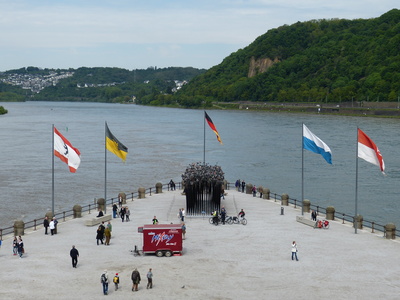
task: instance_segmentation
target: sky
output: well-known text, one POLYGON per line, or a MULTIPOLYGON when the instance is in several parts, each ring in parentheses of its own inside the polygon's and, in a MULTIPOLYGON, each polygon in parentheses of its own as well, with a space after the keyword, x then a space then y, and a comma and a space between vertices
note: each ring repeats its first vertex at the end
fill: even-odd
POLYGON ((85 67, 117 67, 130 70, 137 69, 176 67, 210 68, 222 62, 224 58, 252 43, 255 39, 269 30, 284 25, 316 19, 363 19, 376 18, 394 8, 400 9, 399 0, 285 0, 281 1, 259 0, 99 0, 0 0, 0 71, 15 69, 31 66, 42 68, 63 69, 85 67))

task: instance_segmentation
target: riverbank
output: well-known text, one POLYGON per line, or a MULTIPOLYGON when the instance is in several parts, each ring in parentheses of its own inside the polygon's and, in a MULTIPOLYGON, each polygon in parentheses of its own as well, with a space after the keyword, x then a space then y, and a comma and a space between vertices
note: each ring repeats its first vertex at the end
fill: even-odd
POLYGON ((257 299, 261 297, 276 298, 316 299, 332 297, 332 293, 358 299, 397 299, 400 291, 398 280, 400 272, 394 263, 400 244, 397 240, 386 240, 381 233, 372 234, 369 229, 359 231, 355 234, 351 224, 333 220, 328 230, 316 229, 296 221, 296 216, 301 215, 301 210, 292 206, 285 207, 282 216, 280 203, 273 200, 265 200, 232 190, 227 190, 227 195, 222 202, 229 215, 234 215, 242 208, 246 211, 247 225, 222 225, 216 226, 209 224, 208 217, 186 217, 187 231, 183 255, 159 258, 152 255, 134 257, 131 251, 135 245, 142 246, 142 237, 136 228, 149 223, 155 214, 161 223, 179 223, 176 212, 185 205, 185 197, 178 190, 149 195, 144 199, 126 200, 131 212, 131 222, 123 222, 119 219, 112 219, 113 230, 110 246, 96 245, 96 227, 88 227, 84 225, 86 219, 93 218, 93 214, 60 223, 57 236, 45 235, 42 228, 34 232, 27 232, 23 238, 27 254, 21 259, 12 255, 12 237, 5 239, 0 251, 0 258, 2 266, 0 298, 5 299, 55 299, 67 299, 76 298, 97 299, 103 296, 99 277, 106 268, 110 278, 118 271, 120 278, 120 290, 114 291, 111 283, 108 298, 117 299, 135 296, 144 299, 257 299), (138 292, 132 293, 130 276, 133 268, 138 268, 142 277, 138 292), (72 268, 69 252, 74 244, 80 253, 77 269, 72 268), (153 268, 154 280, 153 289, 147 290, 145 276, 149 268, 153 268), (291 261, 291 244, 293 240, 297 241, 299 261, 291 261))
POLYGON ((263 103, 257 102, 252 102, 220 102, 213 104, 213 108, 220 109, 247 110, 267 111, 270 112, 302 113, 313 114, 346 116, 367 117, 377 117, 400 118, 400 110, 398 102, 351 102, 329 103, 321 103, 317 102, 309 103, 291 103, 283 102, 285 103, 267 102, 263 103))

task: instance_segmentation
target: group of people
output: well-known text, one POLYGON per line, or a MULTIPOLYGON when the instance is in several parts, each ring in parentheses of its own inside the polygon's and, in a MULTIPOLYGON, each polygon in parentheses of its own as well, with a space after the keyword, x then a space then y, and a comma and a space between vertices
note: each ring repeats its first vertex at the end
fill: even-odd
POLYGON ((19 255, 20 258, 22 258, 22 257, 25 252, 24 248, 24 244, 21 236, 18 236, 18 238, 16 237, 14 237, 13 244, 13 255, 19 255))
POLYGON ((117 215, 119 215, 123 223, 124 221, 129 222, 130 220, 130 211, 128 206, 120 206, 119 210, 118 207, 116 203, 114 203, 113 206, 113 218, 117 218, 117 215))
POLYGON ((111 222, 109 220, 106 226, 104 224, 104 220, 98 227, 97 229, 96 236, 97 245, 99 245, 99 241, 101 244, 110 245, 111 236, 112 228, 111 222), (104 240, 105 238, 105 242, 104 240))
POLYGON ((244 180, 242 182, 239 178, 235 183, 235 187, 238 191, 239 193, 240 191, 244 193, 245 191, 246 184, 244 180))
MULTIPOLYGON (((214 224, 218 224, 219 222, 219 217, 220 215, 221 222, 224 226, 225 224, 226 217, 227 213, 226 210, 224 206, 222 206, 220 211, 219 214, 217 210, 215 210, 212 214, 213 218, 213 222, 214 224)), ((244 210, 242 208, 241 210, 238 214, 239 219, 240 218, 244 218, 245 214, 244 210)))
POLYGON ((50 222, 47 216, 46 216, 43 222, 43 225, 45 229, 45 233, 47 236, 48 232, 48 229, 50 229, 51 236, 52 235, 57 234, 57 227, 58 221, 54 216, 50 222))
MULTIPOLYGON (((132 286, 132 291, 134 292, 139 290, 139 286, 141 279, 140 273, 136 267, 131 274, 132 286)), ((108 290, 109 278, 107 270, 103 270, 105 271, 101 274, 100 281, 102 285, 103 290, 103 294, 106 295, 108 294, 108 290)), ((152 268, 150 268, 146 275, 147 279, 147 289, 152 289, 153 285, 153 277, 152 268)), ((116 273, 113 278, 113 280, 115 291, 117 291, 119 287, 120 281, 119 273, 116 273)))

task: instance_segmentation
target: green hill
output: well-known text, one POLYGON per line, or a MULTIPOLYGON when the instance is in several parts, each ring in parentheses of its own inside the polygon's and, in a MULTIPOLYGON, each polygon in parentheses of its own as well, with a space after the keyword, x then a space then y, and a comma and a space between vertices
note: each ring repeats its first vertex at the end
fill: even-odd
POLYGON ((394 9, 377 18, 349 20, 343 19, 315 20, 286 25, 270 30, 245 48, 238 51, 225 58, 221 64, 213 67, 203 74, 194 79, 177 93, 173 100, 184 106, 194 106, 201 105, 202 101, 220 101, 224 102, 245 101, 313 102, 318 101, 329 102, 356 101, 397 101, 400 93, 400 10, 394 9))
POLYGON ((132 71, 120 68, 97 67, 93 68, 82 67, 77 69, 70 69, 66 70, 58 69, 42 69, 35 67, 29 67, 13 70, 9 70, 0 74, 0 100, 5 101, 22 101, 26 100, 37 101, 80 101, 103 102, 130 102, 134 97, 137 99, 149 98, 151 99, 160 94, 173 94, 173 89, 177 87, 176 81, 180 82, 187 81, 205 72, 205 69, 198 69, 190 67, 178 67, 160 68, 150 67, 146 69, 137 69, 132 71))

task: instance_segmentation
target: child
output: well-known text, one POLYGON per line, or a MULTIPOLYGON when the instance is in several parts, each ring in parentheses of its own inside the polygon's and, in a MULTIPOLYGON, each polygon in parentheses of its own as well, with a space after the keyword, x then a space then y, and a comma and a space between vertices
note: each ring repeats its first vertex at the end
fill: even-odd
POLYGON ((118 273, 116 273, 113 279, 113 280, 115 287, 115 291, 119 290, 118 289, 119 279, 118 273))

